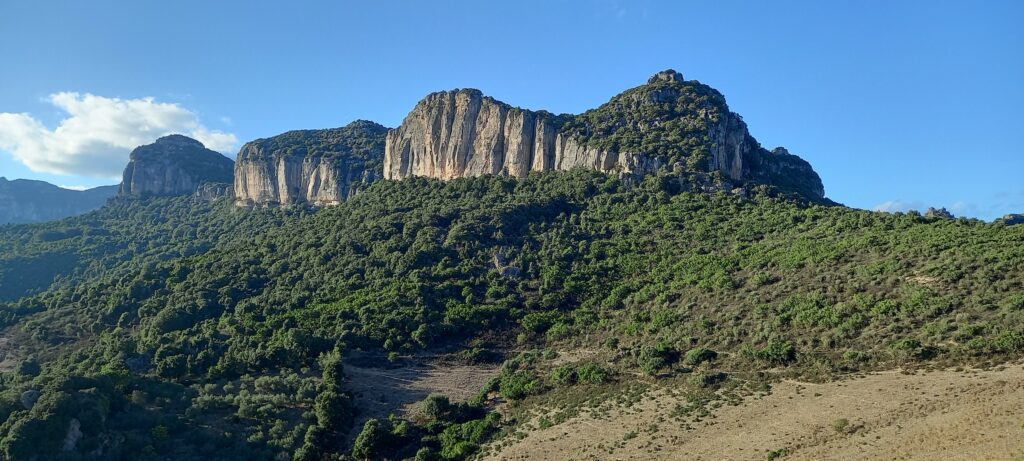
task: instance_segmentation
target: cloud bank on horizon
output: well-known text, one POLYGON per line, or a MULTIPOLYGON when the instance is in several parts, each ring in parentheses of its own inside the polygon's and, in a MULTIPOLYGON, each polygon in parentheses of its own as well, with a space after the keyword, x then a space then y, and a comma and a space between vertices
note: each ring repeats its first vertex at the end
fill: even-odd
POLYGON ((209 129, 200 123, 197 114, 175 103, 160 103, 151 97, 135 99, 110 98, 87 93, 62 92, 52 94, 45 100, 66 114, 55 129, 50 129, 28 113, 0 113, 0 150, 10 151, 14 158, 36 172, 75 176, 119 179, 130 152, 135 147, 152 142, 159 137, 174 133, 185 134, 198 140, 211 149, 220 152, 230 152, 238 145, 238 138, 233 134, 209 129))

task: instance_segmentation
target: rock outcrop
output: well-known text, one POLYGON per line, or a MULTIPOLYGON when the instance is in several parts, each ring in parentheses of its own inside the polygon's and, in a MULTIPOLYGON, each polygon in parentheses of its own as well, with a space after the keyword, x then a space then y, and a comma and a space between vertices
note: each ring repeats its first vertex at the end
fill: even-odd
POLYGON ((1020 225, 1024 224, 1024 214, 1008 214, 995 221, 1008 226, 1015 225, 1020 225))
POLYGON ((422 176, 446 180, 463 177, 496 174, 522 177, 533 171, 568 170, 575 168, 587 168, 607 172, 647 174, 663 165, 656 159, 631 153, 591 147, 582 144, 572 137, 558 132, 565 116, 556 116, 544 111, 531 111, 513 107, 489 97, 474 89, 463 89, 431 94, 421 101, 406 118, 400 127, 388 133, 384 161, 384 178, 401 179, 411 176, 422 176))
POLYGON ((945 208, 939 208, 929 207, 924 215, 926 218, 941 219, 951 220, 955 219, 955 216, 945 208))
POLYGON ((152 144, 141 146, 132 151, 129 163, 124 171, 120 192, 122 196, 171 195, 186 195, 195 193, 200 185, 206 183, 232 183, 234 162, 221 154, 206 148, 201 142, 182 135, 170 135, 158 139, 152 144))
POLYGON ((213 201, 221 198, 232 197, 234 196, 234 189, 232 184, 222 183, 204 183, 198 187, 195 193, 195 198, 202 201, 213 201))
POLYGON ((729 111, 723 96, 715 90, 698 82, 685 80, 682 74, 669 69, 652 76, 646 84, 617 95, 604 105, 579 115, 558 115, 513 107, 470 89, 433 93, 418 103, 399 127, 388 132, 384 158, 384 177, 390 180, 418 176, 447 180, 463 177, 493 174, 521 177, 532 171, 569 170, 575 168, 587 168, 624 177, 638 178, 665 168, 701 172, 722 172, 732 181, 770 184, 813 200, 824 200, 824 190, 820 179, 808 163, 782 149, 767 151, 750 135, 741 117, 729 111))
POLYGON ((76 418, 72 418, 69 422, 67 431, 61 445, 61 450, 65 452, 73 451, 77 445, 78 441, 82 438, 83 434, 81 430, 81 422, 76 418))
POLYGON ((117 195, 118 185, 102 186, 81 191, 62 188, 43 181, 21 179, 9 180, 0 176, 0 224, 16 223, 33 223, 60 219, 85 213, 103 206, 109 198, 117 195))
POLYGON ((25 410, 31 410, 32 408, 38 400, 41 394, 40 390, 34 389, 30 389, 21 393, 19 400, 25 410))
POLYGON ((333 205, 344 201, 381 178, 385 137, 388 129, 370 121, 356 121, 342 128, 292 131, 269 138, 255 140, 244 145, 237 156, 234 187, 236 204, 245 206, 306 204, 316 206, 333 205))

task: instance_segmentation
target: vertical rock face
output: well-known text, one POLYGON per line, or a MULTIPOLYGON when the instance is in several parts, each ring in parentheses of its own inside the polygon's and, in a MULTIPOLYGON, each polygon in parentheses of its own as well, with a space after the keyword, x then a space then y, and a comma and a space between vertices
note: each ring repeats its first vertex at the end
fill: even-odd
POLYGON ((694 81, 686 81, 680 73, 670 70, 653 75, 646 84, 626 91, 601 106, 578 115, 555 115, 542 111, 535 112, 513 107, 470 89, 433 93, 417 104, 400 126, 387 134, 384 161, 384 178, 393 179, 421 176, 446 180, 462 177, 495 174, 522 177, 532 171, 569 170, 575 168, 586 168, 621 176, 642 177, 670 165, 701 172, 720 172, 733 181, 767 183, 812 199, 823 199, 824 193, 820 179, 806 161, 782 151, 768 152, 750 135, 741 117, 729 111, 723 96, 712 88, 694 81))
POLYGON ((820 178, 808 162, 798 156, 791 154, 784 147, 776 147, 772 152, 758 146, 744 157, 742 178, 755 183, 768 184, 775 186, 784 191, 793 192, 805 197, 813 199, 823 199, 825 195, 824 187, 820 178))
POLYGON ((542 111, 536 112, 513 107, 485 96, 474 88, 430 94, 421 101, 406 118, 400 127, 387 133, 383 176, 388 179, 400 179, 412 176, 422 176, 446 180, 463 177, 495 174, 522 177, 533 171, 567 170, 575 168, 589 168, 605 172, 647 173, 661 166, 659 162, 645 157, 582 145, 576 139, 558 132, 565 118, 542 111))
POLYGON ((319 206, 336 204, 342 202, 381 178, 386 128, 373 122, 357 121, 342 128, 319 130, 290 131, 274 137, 252 141, 243 146, 237 157, 234 187, 236 204, 245 206, 305 204, 319 206))
POLYGON ((515 176, 527 174, 534 159, 534 140, 538 130, 543 130, 545 121, 534 113, 514 108, 484 96, 478 90, 457 90, 430 94, 418 104, 398 129, 392 130, 387 135, 384 164, 384 177, 390 179, 398 179, 410 176, 423 176, 441 179, 450 179, 467 176, 504 173, 515 176))
POLYGON ((207 183, 200 185, 195 193, 195 198, 202 201, 213 201, 222 198, 235 196, 234 195, 233 185, 224 183, 207 183))
POLYGON ((152 144, 141 146, 132 151, 129 163, 124 171, 119 194, 125 196, 163 195, 185 195, 195 193, 202 183, 231 183, 233 175, 233 161, 219 153, 205 148, 199 141, 180 135, 170 135, 158 139, 152 144))

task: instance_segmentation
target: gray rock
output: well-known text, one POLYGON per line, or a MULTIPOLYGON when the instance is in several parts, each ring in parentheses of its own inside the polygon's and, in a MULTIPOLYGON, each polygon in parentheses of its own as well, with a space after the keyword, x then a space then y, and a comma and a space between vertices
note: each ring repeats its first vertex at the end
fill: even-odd
MULTIPOLYGON (((569 120, 577 121, 588 114, 555 116, 547 112, 517 108, 483 95, 478 89, 462 89, 430 94, 416 105, 399 127, 388 132, 385 147, 383 174, 385 179, 397 180, 417 176, 446 180, 483 175, 525 176, 532 171, 564 171, 578 168, 591 169, 634 181, 662 169, 680 172, 685 169, 684 163, 667 164, 667 158, 657 152, 637 152, 592 146, 606 144, 584 141, 589 136, 588 125, 577 123, 573 130, 562 129, 569 120)), ((702 140, 707 164, 689 171, 722 171, 731 181, 771 184, 814 200, 824 199, 824 189, 819 177, 807 162, 783 148, 768 152, 750 135, 742 118, 723 107, 724 113, 700 108, 672 120, 685 119, 709 128, 706 136, 694 137, 702 140)), ((698 83, 685 82, 681 73, 668 69, 653 76, 643 91, 628 90, 601 108, 606 112, 625 111, 628 115, 621 123, 640 136, 655 130, 662 120, 634 119, 647 108, 692 98, 691 91, 715 91, 698 83)))
POLYGON ((253 141, 243 146, 237 157, 234 186, 236 204, 246 206, 270 206, 300 204, 319 206, 338 204, 353 196, 381 178, 381 166, 384 156, 384 139, 388 129, 372 122, 358 121, 342 128, 323 130, 306 130, 289 132, 270 138, 253 141))
POLYGON ((584 168, 623 175, 644 175, 655 171, 662 166, 660 160, 636 153, 608 151, 589 147, 568 136, 559 133, 551 114, 515 108, 485 96, 479 90, 468 89, 433 93, 420 102, 406 118, 400 127, 389 132, 385 146, 384 173, 385 179, 401 179, 417 176, 446 180, 491 174, 523 177, 532 171, 570 170, 576 168, 584 168))
POLYGON ((1008 226, 1013 225, 1019 225, 1024 224, 1024 214, 1007 214, 995 222, 1001 223, 1008 226))
POLYGON ((40 396, 41 392, 35 389, 30 389, 21 393, 19 400, 22 406, 27 410, 31 410, 34 405, 38 400, 40 396))
POLYGON ((954 215, 945 208, 941 208, 937 209, 932 207, 929 207, 925 214, 925 218, 946 219, 951 220, 955 219, 954 215))
POLYGON ((124 170, 120 193, 123 196, 168 195, 186 195, 195 193, 200 185, 207 182, 218 183, 231 183, 233 179, 233 161, 219 153, 205 148, 199 141, 180 135, 170 135, 158 139, 152 144, 141 146, 132 151, 129 163, 124 170))
POLYGON ((200 185, 195 193, 196 199, 203 201, 213 201, 222 198, 234 196, 234 188, 232 184, 218 183, 205 183, 200 185))
POLYGON ((76 418, 72 418, 69 423, 68 429, 62 444, 62 451, 68 452, 74 450, 78 442, 81 438, 83 434, 81 430, 81 422, 76 418))
POLYGON ((517 278, 520 273, 520 269, 512 265, 508 258, 503 253, 497 252, 493 258, 493 264, 498 273, 504 277, 511 278, 517 278))
POLYGON ((661 82, 681 82, 685 80, 683 74, 671 69, 659 72, 653 76, 648 80, 648 84, 651 84, 661 82))

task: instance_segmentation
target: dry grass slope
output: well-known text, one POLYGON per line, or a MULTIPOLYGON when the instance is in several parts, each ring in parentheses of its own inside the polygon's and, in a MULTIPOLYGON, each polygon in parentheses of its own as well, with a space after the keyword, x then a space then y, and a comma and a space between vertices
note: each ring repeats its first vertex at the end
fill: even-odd
POLYGON ((652 389, 640 403, 612 414, 610 418, 594 418, 585 413, 548 428, 528 431, 523 439, 494 444, 486 460, 641 460, 650 459, 733 460, 761 460, 777 458, 787 460, 1016 460, 1024 456, 1024 366, 1016 364, 994 370, 938 371, 909 374, 886 372, 822 384, 785 381, 774 385, 771 394, 748 399, 738 406, 724 406, 688 430, 670 414, 677 403, 685 403, 683 396, 674 396, 666 389, 652 389))

